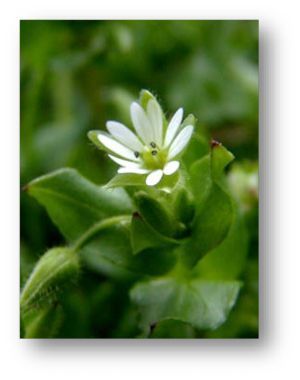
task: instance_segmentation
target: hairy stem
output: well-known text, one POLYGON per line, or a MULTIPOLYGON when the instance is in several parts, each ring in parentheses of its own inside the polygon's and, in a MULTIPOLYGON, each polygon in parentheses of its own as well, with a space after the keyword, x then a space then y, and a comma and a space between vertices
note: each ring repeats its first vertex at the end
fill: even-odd
POLYGON ((101 231, 105 229, 118 224, 122 222, 130 222, 132 216, 128 215, 120 215, 122 216, 117 216, 106 219, 99 222, 95 224, 86 231, 75 243, 73 247, 74 251, 76 251, 80 249, 85 245, 96 235, 101 231))

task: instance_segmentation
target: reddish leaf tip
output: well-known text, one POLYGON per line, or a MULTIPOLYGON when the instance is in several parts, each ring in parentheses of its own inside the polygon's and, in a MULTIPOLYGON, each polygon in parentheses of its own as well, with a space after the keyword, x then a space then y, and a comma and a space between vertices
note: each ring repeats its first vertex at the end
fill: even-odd
POLYGON ((211 148, 215 148, 220 146, 223 144, 221 143, 216 140, 212 139, 210 143, 211 144, 211 148))
POLYGON ((28 191, 29 187, 29 185, 27 184, 21 187, 21 191, 25 191, 24 192, 28 191))

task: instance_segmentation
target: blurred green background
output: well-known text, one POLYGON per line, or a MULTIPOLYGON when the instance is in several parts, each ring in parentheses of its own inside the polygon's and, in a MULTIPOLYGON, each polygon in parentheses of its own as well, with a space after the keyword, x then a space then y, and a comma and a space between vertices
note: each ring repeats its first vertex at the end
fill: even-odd
MULTIPOLYGON (((157 96, 168 116, 182 105, 186 114, 193 113, 210 136, 222 142, 237 157, 229 176, 234 191, 245 213, 250 237, 250 249, 243 293, 237 306, 226 324, 215 332, 184 332, 189 334, 206 337, 256 337, 258 328, 257 313, 258 309, 257 260, 258 251, 257 198, 258 118, 258 21, 21 21, 21 85, 21 186, 36 177, 58 168, 66 166, 73 167, 86 177, 99 184, 106 183, 115 172, 116 166, 91 144, 85 135, 89 129, 104 129, 106 120, 113 119, 129 124, 129 103, 136 98, 142 88, 149 89, 157 96)), ((72 323, 60 322, 63 337, 101 337, 112 336, 121 337, 135 334, 131 316, 132 311, 128 305, 126 286, 111 281, 100 274, 84 270, 77 291, 64 296, 65 307, 72 316, 72 323)), ((43 209, 32 199, 22 192, 21 197, 21 287, 37 259, 49 248, 63 243, 62 238, 43 209)), ((164 332, 163 324, 156 334, 164 332)))

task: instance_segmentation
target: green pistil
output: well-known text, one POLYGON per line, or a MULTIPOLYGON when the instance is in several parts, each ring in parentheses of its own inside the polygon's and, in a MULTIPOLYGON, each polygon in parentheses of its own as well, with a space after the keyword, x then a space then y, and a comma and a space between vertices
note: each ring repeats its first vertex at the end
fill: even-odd
POLYGON ((159 150, 158 148, 147 148, 141 153, 141 157, 144 163, 144 167, 151 170, 158 169, 163 169, 167 160, 167 152, 163 150, 159 150))

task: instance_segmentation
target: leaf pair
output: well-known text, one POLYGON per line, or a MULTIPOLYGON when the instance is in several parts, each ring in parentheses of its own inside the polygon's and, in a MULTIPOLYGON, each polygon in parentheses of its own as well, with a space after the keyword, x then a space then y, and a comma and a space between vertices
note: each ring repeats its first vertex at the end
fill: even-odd
POLYGON ((174 241, 161 235, 160 237, 163 241, 161 255, 156 251, 150 254, 144 252, 136 258, 132 253, 140 253, 148 248, 153 249, 156 245, 152 243, 157 241, 161 247, 161 241, 153 239, 153 231, 141 221, 138 222, 135 218, 131 219, 134 208, 129 197, 123 189, 109 189, 97 186, 82 177, 74 169, 62 169, 39 178, 28 185, 28 192, 38 200, 47 210, 51 218, 71 245, 80 245, 80 253, 85 265, 96 271, 115 277, 130 277, 134 274, 160 274, 171 266, 173 261, 172 254, 164 251, 164 247, 174 245, 174 241), (147 238, 145 229, 152 244, 145 243, 147 238), (143 230, 143 237, 141 240, 140 226, 143 230), (83 238, 85 243, 80 243, 83 238))
MULTIPOLYGON (((223 172, 225 167, 233 158, 232 154, 219 144, 214 144, 211 153, 194 163, 189 170, 190 174, 190 184, 194 198, 195 214, 191 226, 191 235, 178 250, 182 256, 172 272, 165 276, 139 283, 131 290, 132 301, 137 304, 140 311, 141 325, 147 335, 151 326, 155 326, 157 322, 167 320, 175 320, 187 323, 198 329, 215 329, 225 321, 228 313, 236 301, 241 286, 240 282, 234 280, 242 269, 246 253, 244 231, 241 227, 241 220, 237 216, 233 201, 227 192, 223 179, 223 172), (223 255, 227 261, 225 266, 223 255)), ((176 203, 184 203, 187 208, 189 203, 182 200, 176 203)))
POLYGON ((205 156, 193 164, 190 169, 190 184, 194 195, 195 209, 195 215, 191 229, 191 236, 186 245, 184 259, 189 265, 194 266, 198 261, 202 257, 221 243, 227 235, 233 219, 233 201, 225 189, 222 181, 224 167, 233 159, 233 155, 220 144, 214 145, 213 143, 211 153, 205 156))
POLYGON ((51 269, 53 284, 62 284, 70 279, 71 272, 61 270, 60 275, 54 276, 58 261, 52 270, 47 258, 56 256, 58 250, 61 257, 70 255, 78 265, 78 255, 73 253, 79 250, 84 263, 95 270, 114 277, 130 277, 143 274, 158 276, 147 281, 137 282, 131 292, 131 299, 138 307, 141 313, 141 327, 149 332, 149 327, 159 321, 172 319, 188 323, 198 329, 213 329, 223 323, 238 295, 241 284, 234 280, 240 272, 243 259, 231 271, 229 276, 222 274, 222 254, 230 260, 231 251, 240 243, 236 238, 240 224, 231 198, 228 194, 223 179, 223 170, 233 157, 222 145, 215 145, 210 153, 194 163, 188 168, 189 176, 189 190, 179 187, 172 197, 162 200, 143 192, 136 193, 133 198, 138 212, 132 213, 135 209, 130 198, 123 189, 109 189, 96 186, 80 176, 74 169, 64 169, 38 179, 29 184, 28 190, 47 210, 51 218, 71 245, 70 248, 50 250, 40 261, 22 293, 22 309, 29 307, 47 294, 52 287, 51 281, 47 282, 48 271, 44 268, 51 269), (177 234, 181 222, 190 228, 188 237, 178 238, 177 234))

